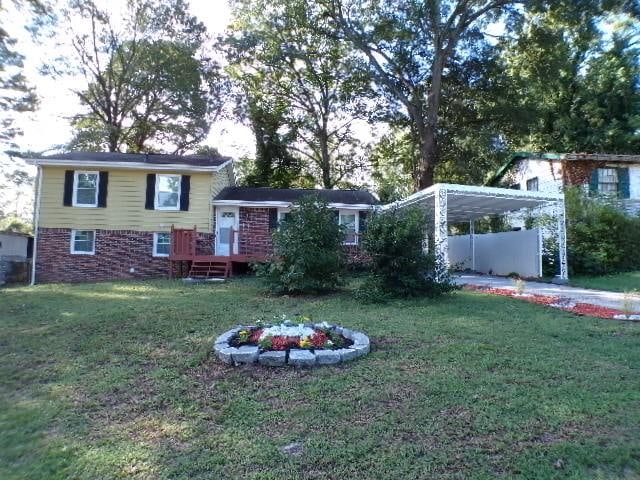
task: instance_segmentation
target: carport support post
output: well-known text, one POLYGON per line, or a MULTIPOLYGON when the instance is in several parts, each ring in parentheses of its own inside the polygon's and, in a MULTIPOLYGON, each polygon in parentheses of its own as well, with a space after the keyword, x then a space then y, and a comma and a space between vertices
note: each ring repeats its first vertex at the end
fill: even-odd
POLYGON ((471 268, 475 273, 475 219, 471 218, 469 221, 470 242, 471 264, 471 268))
POLYGON ((568 281, 567 249, 566 238, 566 220, 565 203, 564 198, 556 202, 557 224, 557 238, 559 261, 560 265, 559 280, 563 283, 568 281))
POLYGON ((436 267, 435 276, 436 281, 445 281, 449 270, 448 245, 447 203, 447 189, 440 184, 435 192, 434 225, 434 230, 436 267))

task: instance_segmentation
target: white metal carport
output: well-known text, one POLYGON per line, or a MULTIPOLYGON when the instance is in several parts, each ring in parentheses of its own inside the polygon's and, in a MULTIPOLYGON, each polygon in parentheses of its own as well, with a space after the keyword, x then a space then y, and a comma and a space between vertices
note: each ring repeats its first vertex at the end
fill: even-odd
POLYGON ((476 219, 492 215, 499 215, 520 210, 548 206, 552 206, 557 220, 556 232, 560 264, 559 280, 564 281, 568 280, 564 194, 560 193, 554 194, 542 192, 479 186, 474 186, 440 183, 420 191, 402 200, 383 206, 383 210, 413 206, 417 206, 426 210, 428 215, 433 218, 435 254, 442 271, 449 269, 448 241, 448 223, 459 223, 468 221, 470 226, 472 258, 475 266, 474 227, 476 219))

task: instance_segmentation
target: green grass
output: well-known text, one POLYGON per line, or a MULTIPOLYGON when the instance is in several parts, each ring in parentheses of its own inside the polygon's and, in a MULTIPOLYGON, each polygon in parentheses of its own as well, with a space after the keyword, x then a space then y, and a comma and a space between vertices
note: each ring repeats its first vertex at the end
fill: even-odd
POLYGON ((383 306, 357 304, 350 291, 324 298, 264 298, 254 280, 237 280, 227 284, 188 286, 168 281, 68 286, 54 285, 0 290, 0 479, 105 479, 114 478, 265 479, 574 478, 638 478, 640 471, 640 325, 580 317, 515 300, 460 291, 440 301, 424 300, 400 301, 383 306), (281 314, 303 313, 365 331, 372 338, 372 354, 350 364, 306 370, 231 367, 219 363, 210 353, 213 338, 234 324, 281 314), (303 442, 304 452, 299 456, 286 456, 278 448, 293 442, 303 442))
POLYGON ((640 271, 629 272, 600 276, 578 276, 570 279, 571 285, 586 288, 598 289, 612 291, 617 291, 622 292, 635 290, 640 291, 640 271))

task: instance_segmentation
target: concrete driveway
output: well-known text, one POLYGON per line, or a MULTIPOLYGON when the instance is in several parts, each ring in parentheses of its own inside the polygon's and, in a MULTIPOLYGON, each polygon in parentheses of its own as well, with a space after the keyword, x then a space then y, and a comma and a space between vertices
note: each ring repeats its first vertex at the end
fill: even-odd
MULTIPOLYGON (((595 290, 540 282, 525 281, 525 293, 560 297, 562 300, 570 300, 576 303, 584 303, 617 309, 623 309, 624 293, 599 290, 595 290)), ((509 278, 483 275, 461 273, 453 276, 455 283, 461 285, 465 284, 486 287, 498 288, 515 290, 515 280, 509 278)), ((632 311, 640 313, 640 297, 637 295, 632 296, 633 304, 632 311)))

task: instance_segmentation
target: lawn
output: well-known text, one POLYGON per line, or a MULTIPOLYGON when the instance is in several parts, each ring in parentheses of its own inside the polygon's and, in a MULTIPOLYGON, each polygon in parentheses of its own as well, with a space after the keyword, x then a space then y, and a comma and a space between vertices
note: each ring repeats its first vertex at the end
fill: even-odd
POLYGON ((587 288, 598 289, 623 292, 628 291, 640 291, 640 271, 628 272, 616 274, 600 276, 578 276, 570 279, 571 285, 587 288))
POLYGON ((638 478, 640 471, 640 324, 584 318, 515 300, 460 291, 441 301, 424 300, 400 301, 383 306, 357 304, 350 291, 324 298, 267 298, 252 279, 217 285, 188 286, 168 281, 69 286, 55 285, 0 290, 0 479, 106 479, 110 478, 269 479, 569 478, 638 478), (301 313, 366 331, 372 339, 372 354, 350 364, 306 370, 231 367, 219 363, 210 353, 214 336, 233 325, 284 313, 301 313), (279 448, 296 441, 304 446, 300 456, 284 454, 279 448))

